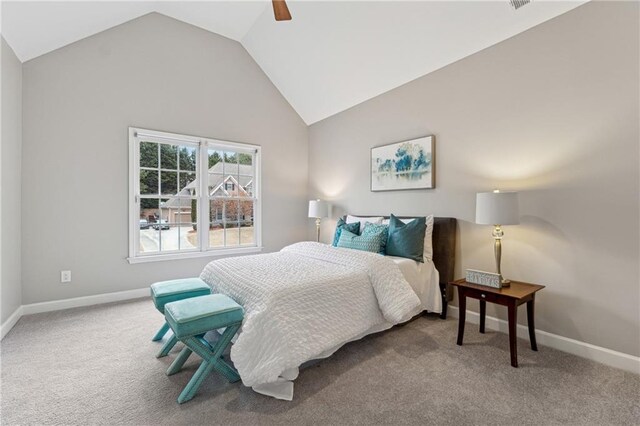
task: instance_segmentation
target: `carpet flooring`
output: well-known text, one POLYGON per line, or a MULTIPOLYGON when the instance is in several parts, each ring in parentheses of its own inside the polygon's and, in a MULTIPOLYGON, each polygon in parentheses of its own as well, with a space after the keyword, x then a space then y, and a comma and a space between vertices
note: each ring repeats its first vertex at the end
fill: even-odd
POLYGON ((541 346, 539 352, 532 352, 524 340, 519 341, 519 369, 509 367, 508 336, 497 332, 478 333, 476 326, 467 325, 464 347, 455 345, 457 320, 423 316, 409 323, 346 345, 331 357, 314 363, 302 371, 295 383, 295 396, 292 402, 280 401, 257 394, 240 384, 230 384, 215 373, 207 379, 194 399, 183 405, 176 404, 176 398, 197 367, 197 356, 192 356, 182 372, 170 377, 164 374, 179 347, 163 360, 154 357, 161 344, 149 341, 161 323, 161 317, 148 299, 54 312, 23 317, 1 343, 1 421, 2 425, 27 424, 189 425, 234 424, 436 424, 441 425, 520 424, 640 425, 640 376, 605 366, 541 346))

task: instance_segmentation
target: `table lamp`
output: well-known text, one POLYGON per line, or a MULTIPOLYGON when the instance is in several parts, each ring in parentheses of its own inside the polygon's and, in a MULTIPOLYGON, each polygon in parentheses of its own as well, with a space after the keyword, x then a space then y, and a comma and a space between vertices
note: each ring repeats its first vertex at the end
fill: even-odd
POLYGON ((494 249, 497 273, 500 275, 503 287, 508 287, 510 284, 510 280, 504 279, 501 273, 501 241, 504 234, 501 228, 502 225, 511 225, 519 223, 518 192, 502 192, 497 189, 492 192, 477 193, 476 200, 476 224, 494 225, 494 230, 492 234, 495 240, 494 249))
POLYGON ((310 218, 316 218, 317 236, 317 240, 319 243, 320 233, 320 226, 322 218, 328 217, 328 204, 324 201, 318 199, 309 201, 308 216, 310 218))

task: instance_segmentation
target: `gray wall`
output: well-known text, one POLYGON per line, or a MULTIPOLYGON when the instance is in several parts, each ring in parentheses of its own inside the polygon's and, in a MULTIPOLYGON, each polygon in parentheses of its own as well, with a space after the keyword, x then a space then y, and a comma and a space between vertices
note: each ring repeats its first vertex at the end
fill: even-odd
POLYGON ((24 100, 23 223, 29 224, 23 228, 23 304, 141 288, 157 280, 197 275, 210 259, 183 260, 129 265, 125 259, 128 255, 128 125, 137 127, 257 144, 263 146, 263 245, 268 252, 306 237, 307 167, 307 127, 239 43, 158 14, 151 14, 24 63, 24 100), (72 270, 72 284, 60 284, 60 272, 63 268, 72 270))
MULTIPOLYGON (((538 329, 634 355, 640 355, 639 268, 639 12, 638 2, 610 3, 590 3, 501 43, 309 127, 310 196, 333 200, 335 218, 342 213, 415 215, 433 213, 440 215, 460 218, 456 276, 461 277, 465 268, 494 269, 491 227, 474 225, 476 192, 497 188, 521 191, 521 225, 504 227, 503 272, 509 278, 547 285, 539 295, 536 320, 538 329), (436 190, 373 193, 369 191, 369 148, 428 134, 436 135, 436 190)), ((333 221, 325 221, 323 239, 329 242, 333 221)), ((505 318, 503 310, 491 307, 487 314, 505 318)))
POLYGON ((22 113, 22 65, 6 41, 1 37, 0 53, 2 70, 1 75, 1 119, 2 123, 0 156, 1 160, 1 228, 0 269, 1 273, 0 304, 0 323, 4 322, 22 304, 21 269, 20 265, 21 259, 21 185, 22 113))

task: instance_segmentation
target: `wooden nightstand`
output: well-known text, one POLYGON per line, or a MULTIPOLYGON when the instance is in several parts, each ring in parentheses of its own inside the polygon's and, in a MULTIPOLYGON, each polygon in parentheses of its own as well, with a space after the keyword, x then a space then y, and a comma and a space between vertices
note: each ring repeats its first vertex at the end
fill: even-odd
POLYGON ((485 333, 486 301, 509 307, 508 308, 508 321, 511 362, 512 367, 518 367, 517 358, 517 307, 522 304, 527 303, 527 312, 529 335, 532 350, 537 351, 537 347, 535 335, 534 314, 535 293, 545 287, 541 285, 512 281, 510 286, 500 289, 468 283, 463 278, 449 283, 458 288, 459 312, 459 319, 457 344, 462 345, 463 341, 466 312, 466 298, 471 297, 480 301, 480 333, 485 333))

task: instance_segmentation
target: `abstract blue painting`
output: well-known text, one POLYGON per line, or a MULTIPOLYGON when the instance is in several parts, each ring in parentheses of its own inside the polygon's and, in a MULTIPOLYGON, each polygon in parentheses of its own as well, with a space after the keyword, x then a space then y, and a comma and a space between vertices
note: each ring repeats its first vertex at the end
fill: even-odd
POLYGON ((414 189, 434 188, 434 159, 433 155, 434 141, 434 135, 372 148, 371 153, 371 191, 380 191, 414 189))

